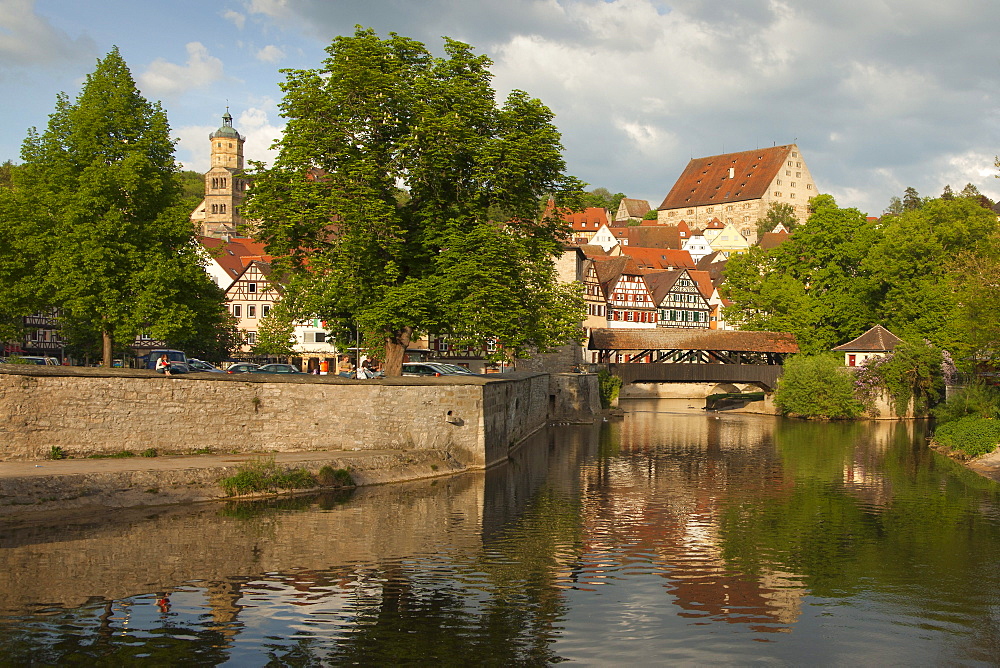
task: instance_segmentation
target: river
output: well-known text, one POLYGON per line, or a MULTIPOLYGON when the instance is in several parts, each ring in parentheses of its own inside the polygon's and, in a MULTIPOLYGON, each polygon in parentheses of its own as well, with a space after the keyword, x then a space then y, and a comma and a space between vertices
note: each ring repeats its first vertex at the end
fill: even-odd
POLYGON ((484 473, 358 490, 352 494, 294 497, 276 501, 168 507, 110 512, 72 521, 0 529, 0 664, 313 665, 545 665, 569 660, 584 665, 740 664, 805 665, 994 665, 1000 654, 1000 487, 927 449, 924 423, 809 423, 764 416, 703 412, 683 400, 624 401, 625 419, 596 425, 554 427, 525 444, 510 462, 484 473))

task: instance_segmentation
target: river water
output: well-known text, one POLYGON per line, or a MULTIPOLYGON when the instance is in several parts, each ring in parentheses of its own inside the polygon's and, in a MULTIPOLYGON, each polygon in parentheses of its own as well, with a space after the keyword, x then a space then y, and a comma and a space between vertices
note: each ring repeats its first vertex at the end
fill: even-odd
POLYGON ((58 523, 0 529, 0 664, 313 665, 542 665, 567 661, 588 665, 733 664, 822 665, 994 665, 1000 657, 1000 487, 927 449, 923 423, 806 423, 765 416, 705 413, 681 401, 625 401, 625 420, 596 425, 555 427, 526 444, 509 463, 484 473, 274 502, 219 504, 123 511, 58 523))

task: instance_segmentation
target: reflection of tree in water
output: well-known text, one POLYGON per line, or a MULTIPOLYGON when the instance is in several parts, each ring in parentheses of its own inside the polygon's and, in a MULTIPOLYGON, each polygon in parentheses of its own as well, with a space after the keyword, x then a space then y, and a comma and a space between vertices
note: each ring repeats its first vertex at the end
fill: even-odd
MULTIPOLYGON (((467 564, 450 562, 439 577, 432 570, 418 573, 399 562, 385 567, 378 590, 367 587, 350 606, 354 614, 348 630, 325 660, 333 663, 392 664, 417 661, 442 665, 536 665, 560 661, 549 647, 557 634, 555 626, 566 610, 555 580, 560 567, 558 555, 569 555, 579 540, 578 510, 564 498, 543 489, 532 499, 523 515, 493 540, 485 544, 482 554, 467 564)), ((280 657, 281 662, 303 651, 301 646, 280 657)))
POLYGON ((987 592, 997 585, 1000 531, 990 516, 1000 508, 1000 487, 928 449, 923 443, 923 427, 909 423, 857 423, 845 424, 781 422, 773 439, 783 462, 784 480, 780 488, 759 494, 750 489, 729 501, 721 516, 721 533, 727 564, 745 573, 757 573, 773 567, 796 573, 813 595, 839 598, 880 592, 892 595, 899 606, 913 608, 915 616, 947 608, 950 621, 972 620, 983 645, 966 648, 973 656, 987 648, 995 654, 997 647, 996 603, 987 592))
POLYGON ((0 662, 4 665, 91 665, 106 666, 149 665, 165 666, 184 665, 216 665, 228 660, 228 640, 221 631, 192 624, 180 624, 176 618, 163 618, 158 626, 147 629, 141 638, 128 631, 115 614, 136 606, 155 607, 153 596, 143 601, 129 600, 115 601, 93 600, 81 608, 59 614, 46 620, 53 627, 58 626, 59 633, 39 634, 36 629, 14 630, 0 628, 0 662))

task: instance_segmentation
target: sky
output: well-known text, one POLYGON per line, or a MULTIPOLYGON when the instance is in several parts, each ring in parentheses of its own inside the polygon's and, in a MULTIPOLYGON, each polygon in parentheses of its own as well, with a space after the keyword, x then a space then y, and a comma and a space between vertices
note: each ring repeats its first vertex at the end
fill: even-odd
POLYGON ((319 68, 334 36, 352 34, 356 24, 420 40, 439 55, 444 35, 468 43, 493 60, 494 85, 501 102, 512 89, 522 89, 551 107, 562 135, 568 172, 595 186, 660 204, 691 158, 797 142, 820 192, 833 194, 839 203, 876 216, 909 185, 925 196, 938 196, 947 183, 957 191, 970 182, 996 201, 1000 196, 995 157, 1000 151, 997 97, 1000 90, 999 3, 995 0, 345 0, 129 0, 0 0, 0 160, 19 160, 20 146, 30 127, 44 128, 60 91, 74 99, 98 60, 117 44, 144 96, 163 103, 177 141, 177 159, 186 169, 208 170, 208 134, 218 127, 228 104, 236 128, 246 136, 245 156, 266 161, 284 122, 279 114, 281 69, 319 68))

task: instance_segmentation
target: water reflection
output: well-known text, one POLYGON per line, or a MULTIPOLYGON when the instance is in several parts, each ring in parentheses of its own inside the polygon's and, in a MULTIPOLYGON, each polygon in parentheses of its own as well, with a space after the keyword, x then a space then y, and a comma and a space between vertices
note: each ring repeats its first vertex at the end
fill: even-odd
POLYGON ((1000 562, 1000 518, 996 485, 926 450, 922 423, 819 424, 689 410, 685 402, 633 400, 625 420, 591 427, 563 427, 538 436, 505 465, 480 474, 361 490, 348 496, 303 497, 272 502, 121 512, 75 524, 0 530, 0 650, 15 663, 132 662, 263 665, 429 663, 434 665, 664 662, 870 662, 991 663, 1000 648, 996 595, 1000 562))

